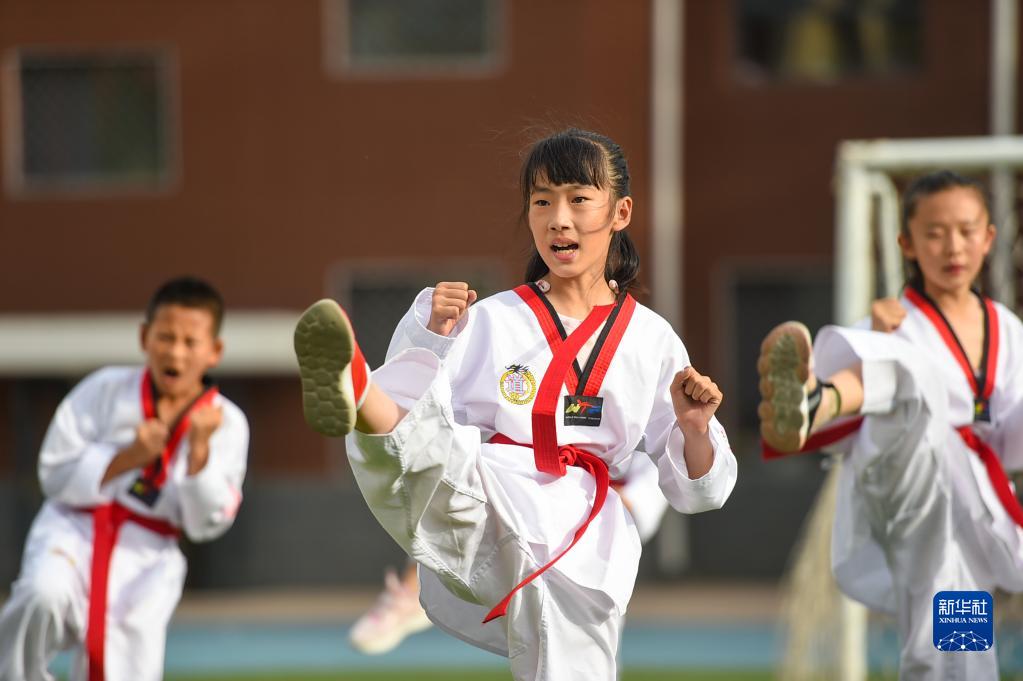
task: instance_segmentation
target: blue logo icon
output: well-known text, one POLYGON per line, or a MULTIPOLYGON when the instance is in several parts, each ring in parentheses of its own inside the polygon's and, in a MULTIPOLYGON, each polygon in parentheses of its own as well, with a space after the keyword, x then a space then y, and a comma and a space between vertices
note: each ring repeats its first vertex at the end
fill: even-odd
POLYGON ((938 650, 948 652, 988 651, 994 645, 994 625, 993 600, 991 595, 984 591, 942 591, 935 595, 933 601, 933 643, 938 650))

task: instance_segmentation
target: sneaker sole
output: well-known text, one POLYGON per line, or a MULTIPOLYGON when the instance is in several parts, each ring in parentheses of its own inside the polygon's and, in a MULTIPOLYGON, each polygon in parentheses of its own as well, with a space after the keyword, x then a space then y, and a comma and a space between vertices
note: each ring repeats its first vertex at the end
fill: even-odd
POLYGON ((317 432, 330 437, 344 436, 354 429, 357 413, 350 368, 355 346, 354 332, 347 318, 338 304, 329 298, 315 303, 306 310, 298 321, 294 334, 294 348, 298 361, 302 387, 303 411, 306 422, 317 432))
POLYGON ((805 443, 809 430, 807 399, 807 383, 812 371, 812 342, 810 333, 806 326, 798 322, 787 322, 774 328, 763 341, 757 367, 760 378, 759 387, 762 400, 758 408, 761 436, 768 445, 781 452, 798 452, 805 443))

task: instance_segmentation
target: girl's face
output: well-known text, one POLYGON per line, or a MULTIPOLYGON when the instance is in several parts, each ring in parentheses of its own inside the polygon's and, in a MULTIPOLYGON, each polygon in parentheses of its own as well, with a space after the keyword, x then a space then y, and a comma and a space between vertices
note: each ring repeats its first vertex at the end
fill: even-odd
POLYGON ((533 188, 528 211, 528 223, 538 252, 550 271, 551 279, 602 278, 613 233, 624 229, 631 221, 632 197, 625 197, 614 201, 609 191, 590 185, 565 184, 554 186, 541 177, 533 188))
POLYGON ((918 262, 928 292, 960 294, 968 290, 980 272, 984 259, 992 247, 995 231, 983 202, 975 189, 968 187, 954 187, 919 199, 913 216, 908 223, 909 234, 900 233, 899 242, 905 258, 918 262))

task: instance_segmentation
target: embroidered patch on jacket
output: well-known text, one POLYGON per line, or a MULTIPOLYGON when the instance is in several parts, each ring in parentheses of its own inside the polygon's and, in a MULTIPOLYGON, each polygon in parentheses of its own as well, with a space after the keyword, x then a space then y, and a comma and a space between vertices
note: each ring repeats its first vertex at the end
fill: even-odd
POLYGON ((499 384, 500 392, 505 399, 513 404, 522 405, 527 404, 532 401, 536 394, 537 388, 537 383, 535 378, 526 366, 514 364, 506 367, 507 371, 500 377, 499 384))
POLYGON ((565 395, 564 400, 564 422, 566 426, 572 425, 579 426, 599 426, 601 422, 603 398, 598 396, 576 395, 565 395))
POLYGON ((161 490, 155 487, 151 482, 140 476, 133 484, 128 493, 152 508, 161 494, 161 490))

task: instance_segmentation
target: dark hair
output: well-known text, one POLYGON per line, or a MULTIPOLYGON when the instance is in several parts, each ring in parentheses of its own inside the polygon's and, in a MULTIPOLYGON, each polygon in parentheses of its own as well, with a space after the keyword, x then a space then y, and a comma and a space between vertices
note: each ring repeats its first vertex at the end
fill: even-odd
MULTIPOLYGON (((630 195, 630 177, 627 162, 619 145, 603 135, 575 128, 569 128, 539 140, 533 144, 525 160, 520 177, 520 187, 522 194, 522 220, 527 223, 530 198, 538 180, 543 179, 555 185, 572 184, 588 185, 609 190, 613 203, 630 195)), ((639 255, 625 229, 613 233, 605 269, 605 280, 615 279, 620 295, 636 287, 639 270, 639 255)), ((541 278, 550 271, 534 247, 526 268, 525 281, 530 282, 541 278)))
MULTIPOLYGON (((909 223, 914 216, 920 200, 953 188, 965 188, 974 190, 981 202, 988 216, 989 224, 991 220, 990 206, 991 204, 987 189, 979 180, 962 175, 954 171, 944 169, 931 172, 914 178, 908 185, 902 196, 901 234, 906 238, 910 238, 909 223)), ((924 284, 923 275, 917 263, 912 260, 906 260, 907 275, 906 284, 922 290, 924 284)))
POLYGON ((224 313, 224 305, 222 297, 212 285, 201 279, 189 276, 184 276, 169 280, 159 287, 148 302, 145 313, 145 320, 147 324, 152 323, 158 309, 165 305, 176 305, 207 310, 213 318, 213 333, 215 337, 219 335, 224 313))

